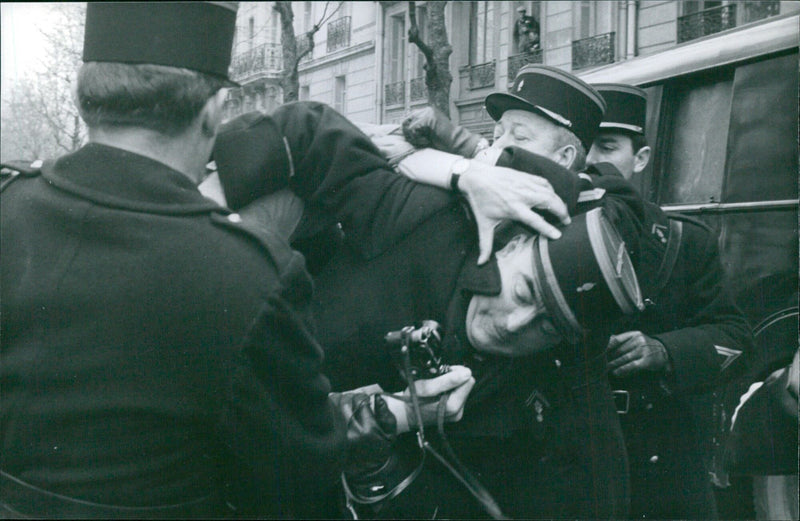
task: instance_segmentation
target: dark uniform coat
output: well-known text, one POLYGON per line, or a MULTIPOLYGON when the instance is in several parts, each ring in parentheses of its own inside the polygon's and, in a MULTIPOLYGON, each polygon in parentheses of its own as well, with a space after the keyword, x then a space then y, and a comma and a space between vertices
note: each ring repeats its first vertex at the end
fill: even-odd
POLYGON ((312 516, 321 487, 336 482, 342 446, 328 399, 329 383, 320 373, 321 351, 309 335, 304 318, 312 287, 301 258, 276 237, 259 240, 238 223, 238 216, 205 199, 187 177, 156 161, 115 148, 92 144, 43 168, 43 175, 12 181, 2 193, 2 363, 0 367, 0 466, 4 477, 2 499, 19 512, 33 516, 100 517, 205 517, 248 513, 268 517, 312 516), (32 499, 23 491, 8 492, 9 476, 48 492, 32 499), (79 500, 77 511, 64 507, 53 493, 79 500))
MULTIPOLYGON (((273 113, 287 136, 296 167, 294 177, 285 181, 314 209, 326 209, 341 223, 347 242, 316 276, 315 313, 333 387, 342 389, 377 380, 387 391, 404 388, 382 339, 387 332, 430 318, 444 325, 447 362, 470 365, 477 380, 461 422, 447 426, 447 435, 456 454, 493 495, 506 515, 523 518, 538 517, 607 518, 625 516, 627 505, 626 458, 618 420, 605 373, 603 352, 583 345, 566 346, 531 357, 509 359, 480 354, 469 345, 465 333, 465 317, 471 294, 497 294, 501 286, 496 262, 477 268, 477 233, 462 202, 445 191, 416 184, 390 170, 370 141, 339 115, 320 104, 306 104, 302 108, 273 113)), ((476 500, 438 463, 430 457, 419 479, 380 511, 385 517, 487 517, 476 500)))
MULTIPOLYGON (((644 225, 639 273, 647 306, 639 321, 628 326, 627 330, 637 330, 664 343, 673 369, 669 374, 638 375, 625 378, 612 378, 612 385, 621 392, 616 394, 621 407, 629 410, 620 416, 629 454, 631 473, 631 517, 711 519, 716 516, 715 502, 706 465, 709 454, 691 406, 694 400, 719 384, 724 371, 738 354, 751 348, 752 339, 748 322, 730 295, 720 260, 717 234, 699 220, 678 215, 666 216, 655 204, 645 203, 647 218, 644 225), (661 269, 669 241, 675 238, 669 220, 678 220, 682 229, 672 271, 661 269)), ((601 168, 590 173, 608 176, 619 175, 615 170, 601 168)))

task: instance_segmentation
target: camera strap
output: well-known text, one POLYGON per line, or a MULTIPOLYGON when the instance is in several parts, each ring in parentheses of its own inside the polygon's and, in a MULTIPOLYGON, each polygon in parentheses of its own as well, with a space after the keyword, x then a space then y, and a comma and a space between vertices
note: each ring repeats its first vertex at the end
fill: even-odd
POLYGON ((494 519, 507 519, 489 492, 456 456, 448 442, 444 432, 444 422, 446 410, 447 395, 441 396, 437 407, 437 422, 438 432, 450 461, 438 452, 427 440, 424 433, 424 424, 410 364, 410 358, 407 345, 402 347, 405 369, 405 376, 408 384, 409 392, 418 427, 417 436, 419 444, 423 452, 429 452, 456 478, 479 503, 486 512, 494 519))

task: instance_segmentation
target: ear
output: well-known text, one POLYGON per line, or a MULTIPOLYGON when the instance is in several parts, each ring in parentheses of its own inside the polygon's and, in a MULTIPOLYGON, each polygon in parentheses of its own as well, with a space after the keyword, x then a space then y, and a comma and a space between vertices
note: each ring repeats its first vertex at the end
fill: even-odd
POLYGON ((508 316, 506 326, 508 331, 513 333, 518 331, 529 324, 541 311, 541 307, 534 304, 516 307, 508 316))
POLYGON ((570 144, 571 145, 566 145, 555 151, 553 159, 554 161, 562 166, 567 169, 571 169, 572 166, 577 156, 577 150, 575 146, 570 144))
POLYGON ((215 136, 223 118, 223 109, 225 100, 227 96, 227 89, 222 88, 211 97, 207 101, 200 114, 201 122, 201 129, 204 136, 211 138, 215 136))
POLYGON ((643 146, 634 156, 633 173, 639 173, 643 171, 649 162, 650 157, 651 153, 651 148, 648 146, 643 146))

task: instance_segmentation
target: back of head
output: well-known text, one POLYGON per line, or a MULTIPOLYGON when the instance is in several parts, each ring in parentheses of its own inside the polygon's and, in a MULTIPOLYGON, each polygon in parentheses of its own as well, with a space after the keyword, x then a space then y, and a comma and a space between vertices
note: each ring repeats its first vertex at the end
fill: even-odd
POLYGON ((133 2, 129 3, 88 3, 87 10, 83 57, 84 64, 78 76, 77 100, 82 117, 90 127, 109 126, 129 126, 144 127, 167 134, 178 134, 198 115, 208 99, 221 88, 232 84, 227 76, 236 17, 236 4, 228 2, 133 2))

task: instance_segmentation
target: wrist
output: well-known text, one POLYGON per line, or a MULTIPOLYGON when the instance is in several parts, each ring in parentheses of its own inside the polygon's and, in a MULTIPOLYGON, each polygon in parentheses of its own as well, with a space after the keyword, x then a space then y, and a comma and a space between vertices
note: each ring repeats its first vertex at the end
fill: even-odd
POLYGON ((400 434, 411 431, 408 419, 408 412, 406 404, 404 401, 390 394, 383 395, 385 401, 390 411, 395 417, 397 425, 397 430, 396 434, 400 434))
POLYGON ((457 158, 451 165, 449 169, 449 187, 451 191, 458 193, 461 191, 459 184, 462 176, 471 168, 471 160, 464 158, 457 158))

